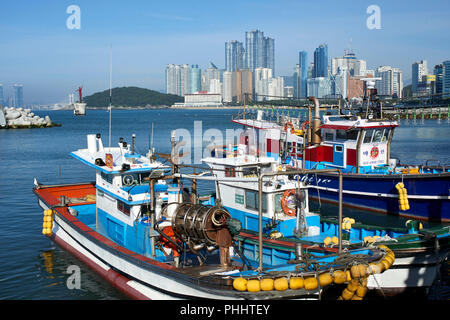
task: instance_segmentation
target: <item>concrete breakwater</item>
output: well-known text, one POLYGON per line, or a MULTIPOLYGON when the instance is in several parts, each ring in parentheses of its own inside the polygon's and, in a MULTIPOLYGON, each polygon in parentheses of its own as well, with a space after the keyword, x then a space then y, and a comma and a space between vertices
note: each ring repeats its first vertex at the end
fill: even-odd
POLYGON ((48 127, 60 126, 62 125, 52 122, 48 115, 43 118, 39 116, 34 114, 30 109, 7 107, 3 108, 0 107, 0 128, 5 129, 33 128, 41 128, 48 127))

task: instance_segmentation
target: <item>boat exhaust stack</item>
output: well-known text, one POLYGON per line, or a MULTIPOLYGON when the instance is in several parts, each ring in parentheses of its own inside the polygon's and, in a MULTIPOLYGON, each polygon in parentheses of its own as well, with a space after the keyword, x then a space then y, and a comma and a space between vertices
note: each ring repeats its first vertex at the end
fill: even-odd
POLYGON ((312 143, 315 145, 319 145, 321 142, 320 125, 321 127, 320 111, 320 107, 319 102, 317 98, 313 96, 311 96, 307 98, 309 99, 307 100, 315 102, 314 103, 314 116, 312 125, 313 129, 312 136, 312 143))

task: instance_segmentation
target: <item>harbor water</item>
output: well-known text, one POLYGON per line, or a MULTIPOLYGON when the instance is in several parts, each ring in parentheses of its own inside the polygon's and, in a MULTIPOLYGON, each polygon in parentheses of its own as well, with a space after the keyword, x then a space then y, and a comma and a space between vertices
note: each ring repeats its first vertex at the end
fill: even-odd
MULTIPOLYGON (((63 250, 42 234, 42 212, 32 191, 34 178, 42 184, 52 184, 95 181, 95 171, 68 155, 70 152, 87 146, 86 134, 102 133, 104 147, 109 145, 109 113, 104 110, 87 110, 87 116, 74 116, 72 111, 35 111, 41 118, 48 114, 53 122, 61 123, 61 127, 33 129, 0 130, 0 160, 2 169, 0 173, 0 244, 0 300, 46 300, 50 299, 69 300, 84 299, 95 300, 126 299, 123 295, 74 257, 63 250), (79 287, 70 284, 74 266, 79 269, 81 277, 79 287)), ((146 153, 151 144, 157 152, 170 153, 170 131, 176 129, 184 129, 193 134, 200 123, 203 134, 209 129, 235 129, 239 127, 230 121, 236 110, 182 110, 157 109, 153 110, 112 110, 111 145, 116 146, 120 137, 131 144, 131 134, 136 134, 136 150, 141 153, 146 153)), ((421 164, 428 160, 450 164, 450 122, 446 120, 411 120, 402 120, 395 133, 391 148, 393 157, 400 158, 402 163, 421 164)), ((364 220, 382 225, 404 226, 404 220, 389 216, 372 214, 369 218, 362 212, 348 210, 345 214, 354 216, 358 220, 364 220)), ((338 214, 335 207, 322 205, 323 213, 329 215, 338 214)))

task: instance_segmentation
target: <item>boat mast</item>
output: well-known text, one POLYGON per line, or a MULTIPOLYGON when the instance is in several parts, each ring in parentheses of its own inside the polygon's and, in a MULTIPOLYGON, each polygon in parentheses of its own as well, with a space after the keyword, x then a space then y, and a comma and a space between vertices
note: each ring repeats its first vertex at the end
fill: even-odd
POLYGON ((111 121, 112 103, 112 45, 110 45, 110 80, 109 105, 109 146, 111 149, 111 121))

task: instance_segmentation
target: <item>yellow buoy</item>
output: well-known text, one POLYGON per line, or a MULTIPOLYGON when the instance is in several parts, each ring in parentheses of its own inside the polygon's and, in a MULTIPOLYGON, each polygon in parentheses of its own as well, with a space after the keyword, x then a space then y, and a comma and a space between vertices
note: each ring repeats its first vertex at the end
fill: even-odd
POLYGON ((317 289, 318 285, 318 282, 316 278, 314 277, 309 277, 304 280, 304 286, 306 290, 313 290, 317 289))
POLYGON ((320 274, 318 278, 319 278, 319 283, 321 287, 327 286, 331 284, 333 281, 333 279, 331 275, 327 272, 320 274))
POLYGON ((331 243, 331 239, 329 236, 327 237, 323 240, 323 242, 325 245, 329 245, 331 243))
POLYGON ((346 270, 345 273, 346 271, 346 275, 347 279, 345 280, 350 281, 352 280, 350 279, 352 279, 350 270, 346 270))
POLYGON ((261 289, 260 285, 260 281, 256 279, 250 279, 252 280, 248 280, 247 285, 247 291, 252 292, 259 292, 261 289))
POLYGON ((355 294, 355 295, 352 296, 351 300, 363 300, 363 297, 361 297, 355 294))
POLYGON ((289 280, 289 285, 290 289, 294 289, 294 290, 303 288, 304 286, 304 279, 300 277, 291 277, 289 280))
POLYGON ((283 291, 289 288, 289 284, 287 279, 283 277, 282 278, 278 278, 274 280, 274 288, 278 291, 283 291))
POLYGON ((356 295, 359 297, 363 298, 366 295, 367 291, 367 287, 361 286, 359 286, 356 291, 356 295))
POLYGON ((265 291, 269 291, 274 290, 274 280, 270 278, 266 278, 261 280, 260 283, 261 290, 265 291))
POLYGON ((354 292, 349 290, 346 288, 345 288, 342 293, 341 296, 344 300, 349 300, 354 296, 354 292))
POLYGON ((334 235, 331 239, 331 242, 334 244, 338 244, 339 241, 337 237, 335 236, 334 235))
POLYGON ((243 278, 236 278, 233 282, 233 287, 235 290, 242 291, 246 291, 247 289, 247 279, 243 278))
POLYGON ((353 279, 358 278, 361 276, 359 266, 357 265, 353 265, 350 270, 351 274, 351 276, 353 279))
POLYGON ((349 291, 354 292, 356 291, 359 285, 359 281, 357 279, 353 279, 348 283, 347 288, 349 291))
POLYGON ((333 279, 334 283, 338 284, 342 284, 346 282, 347 280, 347 276, 345 272, 340 270, 336 270, 338 271, 334 271, 333 275, 333 279))

